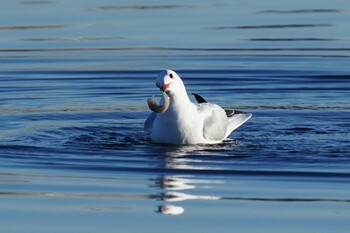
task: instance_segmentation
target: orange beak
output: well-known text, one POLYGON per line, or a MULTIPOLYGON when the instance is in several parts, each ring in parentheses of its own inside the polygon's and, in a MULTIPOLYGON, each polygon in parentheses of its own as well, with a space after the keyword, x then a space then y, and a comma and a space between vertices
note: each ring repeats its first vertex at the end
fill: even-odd
POLYGON ((167 90, 169 87, 171 83, 163 83, 161 89, 163 92, 167 90))

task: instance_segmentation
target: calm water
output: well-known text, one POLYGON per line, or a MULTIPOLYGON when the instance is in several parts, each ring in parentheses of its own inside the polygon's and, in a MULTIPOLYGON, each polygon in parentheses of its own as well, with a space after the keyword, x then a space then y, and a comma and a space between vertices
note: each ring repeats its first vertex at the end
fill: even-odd
POLYGON ((0 47, 0 228, 4 232, 348 232, 350 225, 350 52, 350 4, 348 0, 338 1, 187 1, 91 1, 22 0, 24 1, 1 1, 0 47), (145 101, 150 96, 161 97, 154 83, 159 71, 167 68, 176 70, 184 80, 189 93, 194 92, 217 104, 253 113, 253 118, 231 135, 232 142, 208 146, 169 146, 152 144, 143 130, 143 123, 150 112, 145 101))

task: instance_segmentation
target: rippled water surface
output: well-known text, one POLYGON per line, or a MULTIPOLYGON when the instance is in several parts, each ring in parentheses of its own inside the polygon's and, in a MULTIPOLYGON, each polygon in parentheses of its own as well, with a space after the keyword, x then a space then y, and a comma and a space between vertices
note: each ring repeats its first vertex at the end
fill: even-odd
POLYGON ((1 4, 0 41, 0 225, 3 232, 348 232, 350 213, 350 53, 350 3, 346 1, 211 1, 155 1, 147 2, 25 0, 21 1, 5 1, 1 4), (160 71, 168 68, 176 70, 184 81, 189 94, 194 92, 219 105, 253 113, 253 117, 230 136, 232 140, 218 145, 172 146, 152 144, 143 129, 143 124, 150 112, 145 101, 149 96, 161 97, 155 85, 155 78, 160 71))

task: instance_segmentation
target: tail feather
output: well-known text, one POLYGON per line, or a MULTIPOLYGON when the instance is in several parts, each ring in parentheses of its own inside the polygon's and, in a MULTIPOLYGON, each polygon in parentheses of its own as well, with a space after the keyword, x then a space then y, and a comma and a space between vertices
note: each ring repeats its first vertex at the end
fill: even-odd
POLYGON ((227 137, 236 129, 252 117, 252 114, 248 113, 238 112, 240 113, 233 114, 232 116, 228 117, 228 126, 225 137, 227 137))

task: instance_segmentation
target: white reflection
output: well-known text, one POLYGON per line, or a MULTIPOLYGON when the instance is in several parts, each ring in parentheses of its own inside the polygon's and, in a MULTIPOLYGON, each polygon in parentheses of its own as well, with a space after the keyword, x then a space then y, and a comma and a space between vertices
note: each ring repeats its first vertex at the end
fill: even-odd
POLYGON ((155 186, 161 189, 162 193, 158 195, 165 204, 158 206, 157 212, 167 215, 182 215, 185 211, 184 202, 189 201, 203 200, 210 201, 216 201, 221 199, 222 197, 208 194, 209 190, 214 190, 213 186, 225 183, 221 180, 205 179, 198 179, 203 176, 195 176, 199 169, 201 174, 205 175, 206 171, 216 170, 223 169, 219 167, 215 167, 215 160, 211 160, 212 164, 205 166, 202 164, 209 164, 205 159, 206 154, 212 156, 216 150, 230 149, 237 144, 233 140, 219 145, 202 145, 173 147, 160 147, 162 153, 164 157, 162 168, 165 168, 166 170, 179 172, 184 171, 187 175, 164 175, 157 178, 155 182, 155 186), (191 172, 196 170, 195 174, 191 172), (201 159, 203 155, 203 160, 201 159))
POLYGON ((166 192, 164 196, 163 200, 169 202, 176 202, 190 200, 220 200, 220 197, 216 196, 212 196, 196 195, 192 195, 184 193, 178 192, 166 192))
POLYGON ((186 193, 192 191, 199 188, 195 185, 200 185, 199 189, 200 188, 204 188, 206 190, 210 190, 213 184, 219 184, 223 183, 222 181, 214 180, 192 179, 193 176, 172 176, 168 175, 159 177, 156 182, 156 186, 162 189, 161 200, 165 202, 165 205, 159 206, 157 212, 168 215, 178 215, 183 214, 185 210, 183 206, 171 205, 167 204, 177 202, 178 204, 185 201, 194 200, 207 200, 211 201, 215 200, 219 200, 222 198, 218 196, 204 195, 197 195, 186 193))
POLYGON ((160 180, 160 185, 163 189, 168 190, 182 190, 195 189, 195 186, 190 184, 190 180, 182 177, 176 176, 163 176, 160 180))
POLYGON ((167 215, 180 215, 184 212, 184 208, 180 206, 169 205, 165 205, 163 206, 159 206, 158 211, 160 213, 167 215))
MULTIPOLYGON (((224 181, 217 180, 199 179, 195 179, 193 175, 166 175, 164 176, 160 176, 156 181, 156 187, 162 188, 163 192, 160 196, 161 200, 165 202, 164 205, 159 206, 157 212, 167 215, 182 215, 185 211, 185 207, 178 205, 171 205, 168 203, 175 203, 179 204, 182 202, 191 200, 205 200, 212 201, 222 199, 218 196, 208 195, 196 195, 192 193, 197 189, 203 189, 208 190, 212 189, 212 186, 216 184, 222 184, 224 181)), ((198 169, 198 167, 193 167, 186 163, 186 159, 182 157, 181 158, 168 156, 165 159, 164 167, 169 168, 183 169, 185 167, 191 169, 198 169)))

